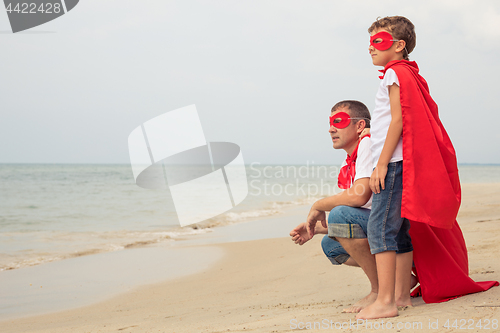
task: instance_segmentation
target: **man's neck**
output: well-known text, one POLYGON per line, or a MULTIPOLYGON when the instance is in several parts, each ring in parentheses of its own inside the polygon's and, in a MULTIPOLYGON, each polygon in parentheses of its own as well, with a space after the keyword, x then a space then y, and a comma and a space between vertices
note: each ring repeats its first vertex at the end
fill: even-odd
POLYGON ((350 157, 351 156, 357 145, 359 141, 359 139, 355 141, 348 146, 349 147, 344 148, 344 149, 347 153, 350 157))

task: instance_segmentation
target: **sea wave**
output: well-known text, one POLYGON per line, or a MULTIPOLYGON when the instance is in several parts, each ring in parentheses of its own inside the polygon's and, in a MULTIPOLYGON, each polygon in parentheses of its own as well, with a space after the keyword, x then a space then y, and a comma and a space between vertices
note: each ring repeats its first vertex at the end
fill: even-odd
POLYGON ((282 200, 268 201, 257 209, 237 207, 241 210, 234 210, 199 223, 184 227, 176 226, 166 226, 167 229, 147 230, 78 231, 70 230, 63 231, 31 229, 27 228, 20 230, 0 233, 0 271, 16 269, 43 264, 55 261, 107 252, 117 251, 149 246, 163 242, 177 241, 207 233, 212 232, 214 228, 282 214, 289 207, 304 205, 309 205, 322 197, 304 197, 291 200, 282 200))
POLYGON ((173 241, 184 238, 188 236, 207 233, 212 231, 210 228, 196 229, 190 227, 180 228, 170 231, 149 231, 145 232, 139 231, 101 232, 102 233, 94 232, 79 233, 73 232, 56 232, 44 233, 38 232, 38 236, 32 232, 18 232, 2 233, 2 238, 14 238, 19 241, 23 239, 30 240, 31 245, 29 249, 20 249, 10 254, 0 254, 0 271, 16 269, 43 264, 55 261, 102 253, 142 247, 162 242, 173 241), (46 250, 48 246, 51 250, 46 250))
POLYGON ((196 229, 201 229, 218 227, 237 223, 246 222, 260 218, 264 218, 279 215, 284 213, 285 209, 296 206, 311 205, 318 200, 323 198, 326 196, 311 197, 305 197, 287 201, 271 201, 264 204, 265 208, 239 211, 231 211, 216 217, 217 218, 212 218, 200 223, 194 224, 192 227, 196 229))

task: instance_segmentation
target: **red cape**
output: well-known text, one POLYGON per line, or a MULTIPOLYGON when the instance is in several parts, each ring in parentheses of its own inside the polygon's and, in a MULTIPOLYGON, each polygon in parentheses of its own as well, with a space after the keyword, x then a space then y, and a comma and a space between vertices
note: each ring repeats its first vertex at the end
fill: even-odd
POLYGON ((439 118, 437 105, 430 96, 427 82, 418 74, 419 70, 415 62, 403 60, 389 62, 382 72, 390 68, 396 72, 399 81, 403 123, 403 179, 402 216, 411 221, 410 233, 414 249, 415 270, 420 283, 420 288, 411 294, 415 296, 420 293, 426 303, 441 302, 471 293, 487 290, 493 286, 498 285, 498 281, 474 282, 468 275, 468 259, 466 245, 460 228, 456 220, 461 201, 461 191, 455 150, 439 118))

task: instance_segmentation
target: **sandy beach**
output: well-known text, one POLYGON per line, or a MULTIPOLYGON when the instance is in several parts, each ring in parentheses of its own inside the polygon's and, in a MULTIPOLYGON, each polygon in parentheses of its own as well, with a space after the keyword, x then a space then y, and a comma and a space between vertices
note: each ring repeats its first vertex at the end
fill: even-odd
MULTIPOLYGON (((457 332, 465 329, 469 332, 498 331, 500 315, 500 287, 495 287, 486 292, 470 295, 439 304, 425 304, 421 298, 413 298, 414 306, 401 310, 398 317, 366 322, 356 322, 354 314, 340 313, 343 309, 366 295, 370 286, 361 269, 344 266, 333 267, 323 254, 320 245, 320 236, 300 247, 284 235, 280 238, 243 241, 209 245, 222 251, 221 258, 196 273, 134 288, 98 303, 57 312, 1 321, 1 332, 233 332, 286 332, 301 328, 342 332, 362 331, 371 332, 389 331, 406 332, 457 332)), ((464 184, 462 204, 458 219, 464 234, 469 252, 470 275, 475 281, 500 280, 500 262, 497 257, 500 252, 500 184, 464 184)), ((305 216, 287 216, 295 224, 302 222, 305 216)), ((189 249, 203 251, 205 245, 189 245, 189 249)), ((265 224, 257 224, 266 233, 265 224)))

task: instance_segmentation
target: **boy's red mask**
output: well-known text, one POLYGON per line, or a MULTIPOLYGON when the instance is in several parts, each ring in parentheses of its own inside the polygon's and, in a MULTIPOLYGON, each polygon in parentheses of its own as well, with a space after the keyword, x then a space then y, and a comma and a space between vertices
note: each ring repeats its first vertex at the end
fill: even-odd
POLYGON ((347 113, 343 112, 339 112, 332 116, 330 118, 330 127, 333 126, 336 128, 341 129, 346 128, 350 123, 350 117, 347 113))
POLYGON ((392 46, 394 41, 400 41, 398 40, 393 38, 389 33, 385 31, 382 31, 370 37, 370 45, 379 50, 383 51, 388 49, 392 46), (382 41, 377 43, 373 42, 377 39, 381 39, 382 41))

